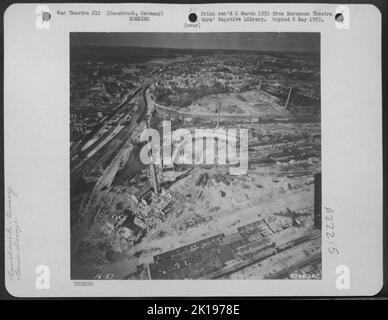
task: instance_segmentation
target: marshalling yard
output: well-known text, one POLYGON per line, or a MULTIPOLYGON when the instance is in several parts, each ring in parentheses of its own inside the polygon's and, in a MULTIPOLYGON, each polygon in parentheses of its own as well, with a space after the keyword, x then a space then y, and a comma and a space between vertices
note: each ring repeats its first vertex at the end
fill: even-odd
MULTIPOLYGON (((80 123, 86 118, 73 111, 71 129, 75 129, 70 148, 71 196, 71 231, 72 279, 321 279, 321 241, 320 192, 321 152, 320 102, 314 89, 303 76, 303 72, 311 76, 309 65, 316 66, 305 57, 279 57, 248 55, 191 56, 187 54, 173 58, 153 59, 145 63, 133 64, 121 68, 136 80, 129 90, 121 78, 115 81, 120 84, 120 94, 111 95, 109 108, 98 111, 91 124, 80 123), (154 128, 162 134, 162 121, 171 121, 172 129, 186 128, 192 132, 196 129, 248 129, 248 167, 246 175, 230 175, 230 168, 237 165, 229 159, 225 164, 218 163, 216 152, 214 164, 182 164, 177 160, 171 164, 142 164, 139 154, 146 143, 140 140, 140 133, 147 128, 154 128), (270 74, 280 73, 285 64, 296 75, 293 81, 276 78, 270 74), (253 64, 258 76, 240 68, 253 64), (214 85, 214 77, 221 85, 214 85)), ((195 156, 204 157, 208 138, 204 138, 205 149, 195 151, 195 156)), ((101 70, 101 64, 89 64, 83 68, 101 70)))

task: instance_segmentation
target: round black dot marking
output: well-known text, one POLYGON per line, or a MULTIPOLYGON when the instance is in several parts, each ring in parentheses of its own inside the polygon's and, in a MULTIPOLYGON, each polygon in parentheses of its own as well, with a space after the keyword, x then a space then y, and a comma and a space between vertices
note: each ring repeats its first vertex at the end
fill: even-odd
POLYGON ((42 16, 43 21, 49 21, 51 18, 51 14, 48 12, 44 12, 43 11, 42 16))
POLYGON ((343 14, 341 13, 337 13, 335 16, 335 20, 338 22, 343 22, 344 18, 343 14))
POLYGON ((193 23, 197 21, 197 15, 194 13, 190 13, 189 16, 189 21, 193 23))

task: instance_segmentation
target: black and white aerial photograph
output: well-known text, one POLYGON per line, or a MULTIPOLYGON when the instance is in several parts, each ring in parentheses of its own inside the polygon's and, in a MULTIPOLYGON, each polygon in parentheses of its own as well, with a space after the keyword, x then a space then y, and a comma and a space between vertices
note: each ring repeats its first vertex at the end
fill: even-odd
POLYGON ((71 32, 70 37, 70 90, 69 94, 70 184, 71 280, 108 280, 273 279, 322 280, 321 229, 321 106, 320 33, 263 32, 235 33, 97 33, 71 32))

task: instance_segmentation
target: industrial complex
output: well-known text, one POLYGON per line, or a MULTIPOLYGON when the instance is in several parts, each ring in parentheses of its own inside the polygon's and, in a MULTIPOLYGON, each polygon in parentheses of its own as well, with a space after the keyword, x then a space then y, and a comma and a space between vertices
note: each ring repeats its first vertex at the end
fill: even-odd
POLYGON ((97 53, 90 47, 77 48, 71 52, 70 140, 71 264, 71 279, 321 279, 321 181, 320 68, 319 53, 285 53, 139 48, 108 48, 97 53), (183 129, 192 134, 197 129, 215 129, 226 135, 195 137, 192 154, 182 151, 183 139, 173 139, 167 147, 163 133, 163 122, 170 122, 172 130, 183 129), (141 154, 148 143, 141 138, 143 130, 154 128, 160 135, 160 156, 171 154, 172 162, 142 163, 141 154), (247 171, 236 175, 229 169, 237 168, 242 160, 239 156, 240 140, 228 142, 227 134, 245 128, 248 133, 247 171), (219 146, 226 142, 228 149, 235 148, 236 154, 221 154, 219 146), (187 156, 194 157, 192 163, 180 161, 187 156), (197 141, 202 143, 200 148, 194 149, 197 141), (208 153, 215 144, 215 153, 208 153))

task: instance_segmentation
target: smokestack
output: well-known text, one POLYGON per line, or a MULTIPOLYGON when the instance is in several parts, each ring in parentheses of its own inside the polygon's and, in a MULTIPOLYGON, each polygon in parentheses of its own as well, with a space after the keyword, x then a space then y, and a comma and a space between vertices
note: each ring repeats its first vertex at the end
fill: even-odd
POLYGON ((221 109, 221 102, 219 102, 218 115, 217 124, 216 128, 218 128, 220 123, 221 109))
POLYGON ((153 187, 155 195, 160 193, 160 189, 157 178, 156 172, 156 168, 154 163, 151 163, 150 166, 150 173, 153 187))
POLYGON ((313 135, 314 134, 310 133, 308 135, 308 142, 312 144, 314 140, 313 135))
POLYGON ((292 87, 290 87, 290 88, 287 99, 285 106, 286 109, 288 109, 288 106, 292 90, 292 87))

